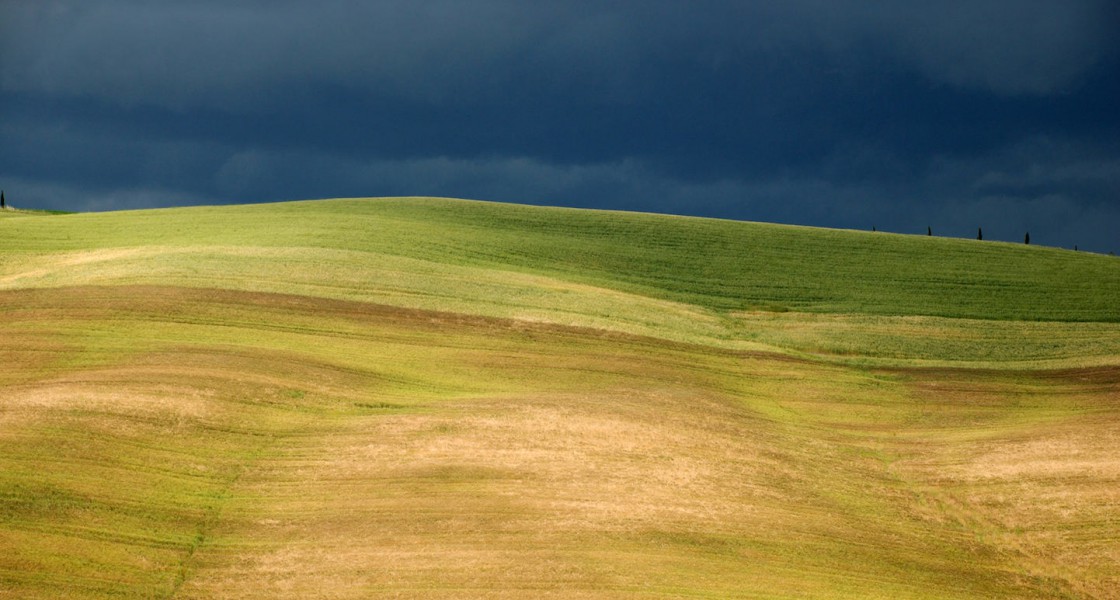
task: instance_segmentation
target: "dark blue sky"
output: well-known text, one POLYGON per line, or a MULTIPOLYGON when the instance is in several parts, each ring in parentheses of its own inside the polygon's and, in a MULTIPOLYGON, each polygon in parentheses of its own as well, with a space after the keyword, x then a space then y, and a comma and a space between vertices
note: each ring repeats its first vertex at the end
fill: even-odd
POLYGON ((896 2, 837 0, 626 2, 420 1, 0 0, 0 185, 14 206, 92 210, 350 196, 433 195, 529 203, 636 210, 902 232, 972 237, 981 225, 987 239, 1020 240, 1029 229, 1033 243, 1120 252, 1120 3, 1104 0, 991 0, 896 2))

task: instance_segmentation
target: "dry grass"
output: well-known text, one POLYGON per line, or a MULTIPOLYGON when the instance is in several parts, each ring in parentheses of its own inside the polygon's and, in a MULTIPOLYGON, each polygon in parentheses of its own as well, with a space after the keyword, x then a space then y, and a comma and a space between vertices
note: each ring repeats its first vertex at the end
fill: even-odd
POLYGON ((976 430, 970 439, 960 439, 952 445, 922 445, 903 453, 892 469, 901 476, 916 482, 921 494, 937 508, 930 515, 962 527, 1019 561, 1022 570, 1039 578, 1062 582, 1075 597, 1113 598, 1120 589, 1120 535, 1120 458, 1115 451, 1120 439, 1120 417, 1115 400, 1120 397, 1120 369, 1107 368, 1050 374, 1041 378, 1026 376, 1011 397, 1016 407, 1030 402, 1053 412, 1036 424, 1024 424, 1011 430, 976 430), (1062 404, 1068 411, 1056 410, 1062 404))
POLYGON ((796 597, 1111 597, 1117 585, 1118 467, 1114 455, 1120 386, 1115 368, 1038 372, 907 369, 873 371, 563 327, 290 296, 168 288, 107 287, 0 293, 7 316, 0 351, 23 357, 25 348, 67 348, 66 360, 23 359, 7 376, 0 428, 0 590, 10 596, 231 598, 796 597))

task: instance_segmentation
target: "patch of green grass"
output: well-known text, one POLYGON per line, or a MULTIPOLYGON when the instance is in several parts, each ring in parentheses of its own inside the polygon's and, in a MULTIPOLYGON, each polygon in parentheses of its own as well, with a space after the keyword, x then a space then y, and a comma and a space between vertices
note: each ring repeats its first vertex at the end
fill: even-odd
POLYGON ((32 209, 26 209, 14 208, 9 206, 0 211, 0 219, 6 218, 21 217, 47 216, 58 215, 75 214, 68 211, 32 209))
POLYGON ((1003 321, 933 317, 751 312, 736 315, 740 336, 754 343, 804 356, 867 365, 884 365, 967 366, 981 368, 1046 368, 1114 364, 1120 353, 1120 323, 1079 323, 1036 321, 1003 321))

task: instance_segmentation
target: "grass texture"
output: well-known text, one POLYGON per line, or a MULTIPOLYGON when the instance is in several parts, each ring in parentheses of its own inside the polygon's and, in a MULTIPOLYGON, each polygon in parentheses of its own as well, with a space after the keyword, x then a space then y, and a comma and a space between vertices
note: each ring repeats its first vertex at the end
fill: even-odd
POLYGON ((8 213, 0 223, 0 598, 1113 598, 1120 588, 1120 462, 1115 451, 1120 420, 1120 262, 1110 257, 1007 244, 647 215, 412 198, 346 200, 66 215, 8 213))

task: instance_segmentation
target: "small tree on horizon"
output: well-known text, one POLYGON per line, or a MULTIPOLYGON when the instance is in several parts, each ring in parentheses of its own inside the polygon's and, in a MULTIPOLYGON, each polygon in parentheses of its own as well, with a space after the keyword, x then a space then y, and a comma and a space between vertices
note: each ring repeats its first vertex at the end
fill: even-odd
POLYGON ((6 202, 4 196, 4 194, 2 190, 0 190, 0 209, 6 208, 6 202))
POLYGON ((1025 236, 1024 243, 1028 245, 1030 244, 1030 237, 1029 232, 1026 232, 1025 236))
POLYGON ((927 226, 927 236, 932 236, 932 231, 931 226, 927 226))
POLYGON ((982 228, 978 228, 978 233, 977 240, 983 240, 982 232, 982 228))

